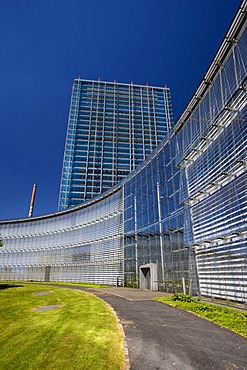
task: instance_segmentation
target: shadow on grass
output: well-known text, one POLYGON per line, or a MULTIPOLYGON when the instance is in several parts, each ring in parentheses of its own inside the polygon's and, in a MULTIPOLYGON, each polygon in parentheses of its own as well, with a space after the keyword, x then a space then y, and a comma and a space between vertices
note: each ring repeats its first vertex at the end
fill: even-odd
POLYGON ((0 290, 3 289, 13 288, 18 287, 24 287, 21 285, 7 284, 0 284, 0 290))

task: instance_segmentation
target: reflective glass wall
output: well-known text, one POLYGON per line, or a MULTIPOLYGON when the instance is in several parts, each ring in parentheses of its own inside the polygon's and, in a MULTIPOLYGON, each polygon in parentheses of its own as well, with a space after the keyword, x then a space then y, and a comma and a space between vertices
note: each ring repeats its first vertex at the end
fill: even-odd
MULTIPOLYGON (((247 242, 246 238, 247 226, 247 176, 246 172, 247 126, 247 79, 247 40, 246 17, 243 17, 243 29, 232 40, 228 37, 224 52, 225 56, 221 61, 215 58, 211 75, 205 79, 205 91, 198 101, 194 109, 177 133, 180 157, 177 163, 180 167, 184 185, 182 202, 188 210, 188 224, 193 225, 187 232, 187 243, 195 251, 200 294, 232 300, 247 301, 247 242)), ((236 28, 241 24, 233 24, 236 28)))
POLYGON ((177 149, 177 139, 175 134, 171 133, 163 144, 132 178, 124 184, 123 188, 124 198, 124 267, 125 285, 130 286, 138 286, 139 280, 139 267, 151 263, 155 263, 160 267, 159 288, 168 291, 182 291, 182 278, 186 282, 188 291, 192 286, 192 282, 189 281, 188 269, 189 249, 184 246, 184 210, 180 203, 180 172, 178 167, 176 167, 177 149))
POLYGON ((1 235, 4 245, 0 250, 0 273, 1 279, 17 279, 47 281, 81 281, 114 285, 122 283, 122 264, 123 260, 122 251, 122 202, 121 189, 107 196, 102 200, 69 212, 65 212, 43 217, 1 223, 1 235))
POLYGON ((171 99, 169 88, 153 87, 147 85, 143 86, 131 84, 126 84, 76 79, 73 86, 67 135, 65 148, 59 205, 60 210, 76 205, 93 198, 109 189, 122 180, 144 160, 162 140, 171 127, 172 119, 171 99))

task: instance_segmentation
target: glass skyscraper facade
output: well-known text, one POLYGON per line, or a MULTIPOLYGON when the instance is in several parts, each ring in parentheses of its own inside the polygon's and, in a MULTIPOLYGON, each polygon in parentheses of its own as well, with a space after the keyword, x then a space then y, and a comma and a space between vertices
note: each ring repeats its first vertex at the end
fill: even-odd
POLYGON ((157 271, 157 288, 168 292, 183 291, 203 296, 226 299, 247 304, 247 174, 246 169, 247 125, 247 0, 240 7, 224 39, 198 88, 179 119, 162 141, 143 162, 124 179, 107 191, 80 205, 49 215, 25 219, 0 222, 0 234, 3 245, 0 249, 0 279, 27 279, 53 281, 83 281, 137 287, 141 286, 152 287, 151 280, 152 271, 157 271))
POLYGON ((76 79, 73 86, 62 174, 59 202, 59 209, 65 209, 71 206, 79 204, 104 192, 122 180, 144 160, 162 140, 171 127, 172 123, 172 113, 170 92, 169 88, 163 88, 130 84, 114 83, 76 79))

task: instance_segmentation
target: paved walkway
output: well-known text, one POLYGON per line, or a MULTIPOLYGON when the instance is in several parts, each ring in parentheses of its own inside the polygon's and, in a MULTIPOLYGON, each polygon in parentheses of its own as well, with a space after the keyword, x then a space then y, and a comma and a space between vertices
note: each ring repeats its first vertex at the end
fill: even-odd
POLYGON ((154 297, 167 295, 164 293, 158 292, 142 291, 135 289, 123 288, 95 289, 75 287, 77 289, 91 292, 105 301, 113 307, 117 314, 123 326, 126 336, 129 353, 131 370, 154 370, 158 369, 162 370, 179 369, 183 370, 198 369, 202 370, 207 369, 247 370, 247 340, 239 335, 187 312, 183 311, 153 300, 154 297))

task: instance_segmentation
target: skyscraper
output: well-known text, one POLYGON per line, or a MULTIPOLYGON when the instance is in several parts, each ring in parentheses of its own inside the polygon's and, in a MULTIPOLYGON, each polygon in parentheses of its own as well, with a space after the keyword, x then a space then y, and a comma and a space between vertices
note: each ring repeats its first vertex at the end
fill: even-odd
POLYGON ((83 80, 78 78, 74 82, 72 93, 63 165, 59 202, 59 209, 61 210, 88 200, 110 188, 127 176, 139 164, 148 156, 164 137, 171 127, 172 121, 172 113, 170 93, 169 88, 153 87, 147 85, 143 86, 130 84, 83 80))

